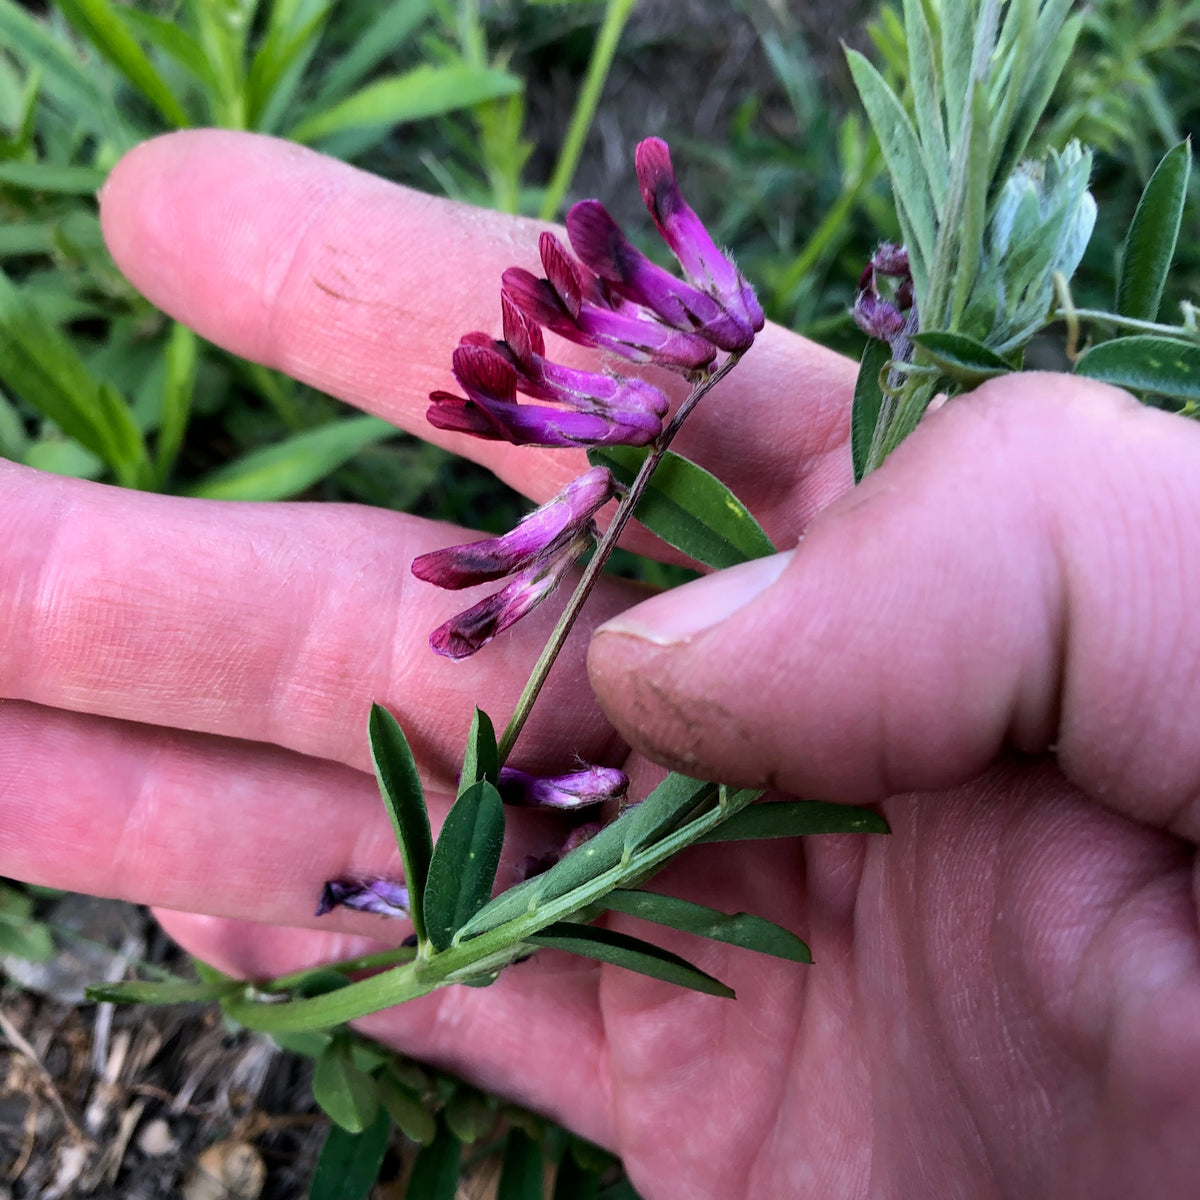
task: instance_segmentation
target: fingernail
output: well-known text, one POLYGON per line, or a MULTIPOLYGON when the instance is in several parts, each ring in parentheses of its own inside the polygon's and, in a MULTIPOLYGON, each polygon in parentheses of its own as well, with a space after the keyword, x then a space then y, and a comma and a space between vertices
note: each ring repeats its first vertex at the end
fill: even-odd
POLYGON ((639 638, 664 647, 684 643, 719 624, 752 601, 775 582, 791 561, 794 551, 788 551, 726 569, 656 596, 620 614, 599 627, 597 634, 618 634, 639 638))

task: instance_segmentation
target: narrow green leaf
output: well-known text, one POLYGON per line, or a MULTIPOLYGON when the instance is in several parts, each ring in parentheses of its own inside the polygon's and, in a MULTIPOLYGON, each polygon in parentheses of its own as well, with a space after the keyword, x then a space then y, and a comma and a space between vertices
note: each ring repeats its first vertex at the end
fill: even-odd
POLYGON ((158 981, 125 981, 88 985, 85 996, 92 1002, 101 1003, 160 1005, 210 1002, 243 990, 246 985, 239 981, 212 982, 204 981, 194 982, 182 978, 158 981))
POLYGON ((851 417, 851 449, 855 484, 859 483, 864 476, 871 446, 883 403, 881 375, 891 357, 891 348, 888 343, 871 338, 864 348, 855 385, 851 417))
POLYGON ((943 331, 930 331, 913 335, 912 340, 943 373, 966 387, 973 387, 987 379, 1014 372, 1016 368, 978 340, 967 335, 943 331))
POLYGON ((30 962, 42 962, 52 957, 56 951, 52 938, 46 926, 38 922, 32 921, 21 925, 0 922, 0 957, 14 957, 30 962))
MULTIPOLYGON (((899 212, 906 215, 915 242, 908 245, 910 262, 919 257, 921 267, 932 263, 937 225, 931 188, 916 132, 901 102, 874 66, 858 51, 846 50, 847 58, 859 94, 879 141, 891 178, 894 198, 899 212)), ((918 301, 924 298, 924 288, 918 287, 918 301)), ((914 282, 917 282, 917 264, 914 262, 914 282)))
POLYGON ((423 910, 424 896, 433 849, 433 842, 423 791, 413 755, 400 725, 389 711, 377 703, 372 705, 368 728, 372 757, 382 796, 391 820, 402 860, 410 901, 410 917, 419 940, 426 938, 423 910))
POLYGON ((97 85, 94 76, 69 43, 54 36, 44 22, 36 19, 12 0, 0 0, 0 44, 26 64, 40 68, 44 77, 44 89, 83 125, 102 137, 113 137, 121 148, 135 140, 123 126, 110 96, 97 85))
POLYGON ((208 92, 217 90, 220 86, 205 52, 196 39, 177 21, 169 20, 127 5, 122 5, 119 11, 122 20, 151 45, 164 53, 189 74, 208 92))
POLYGON ((553 1200, 597 1200, 600 1183, 599 1173, 590 1171, 580 1164, 574 1153, 569 1150, 562 1155, 556 1174, 553 1200))
POLYGON ((795 962, 811 963, 812 958, 808 946, 793 933, 763 918, 744 912, 728 914, 715 909, 677 898, 645 891, 616 889, 603 898, 602 904, 609 909, 699 936, 795 962))
POLYGON ((992 150, 990 141, 991 111, 988 93, 983 81, 975 81, 970 96, 971 123, 968 133, 970 140, 964 164, 966 178, 962 193, 961 211, 953 214, 947 212, 948 220, 957 217, 955 239, 957 246, 953 270, 954 284, 950 302, 949 324, 957 328, 967 304, 983 251, 989 190, 991 182, 992 150))
POLYGON ((502 801, 496 787, 485 778, 464 790, 447 814, 432 855, 423 902, 423 913, 427 935, 436 950, 444 950, 451 944, 454 933, 471 919, 489 900, 502 848, 505 821, 502 801))
POLYGON ((314 1099, 332 1120, 350 1133, 361 1133, 377 1119, 378 1099, 373 1079, 353 1063, 349 1046, 345 1039, 335 1037, 316 1059, 313 1072, 312 1089, 314 1099))
POLYGON ((521 1129, 512 1129, 507 1137, 495 1200, 544 1200, 542 1151, 541 1145, 521 1129))
POLYGON ((278 3, 273 6, 267 32, 252 60, 246 83, 247 120, 252 128, 262 131, 271 131, 279 114, 286 110, 307 64, 318 45, 332 6, 332 0, 320 0, 315 10, 296 28, 294 12, 289 20, 279 19, 291 7, 278 3))
POLYGON ((442 1124, 434 1141, 423 1147, 416 1157, 406 1192, 407 1200, 454 1200, 457 1191, 462 1153, 462 1144, 446 1125, 442 1124))
POLYGON ((398 1128, 410 1139, 422 1145, 428 1145, 434 1140, 437 1130, 436 1120, 417 1093, 401 1084, 390 1072, 384 1072, 376 1081, 379 1099, 398 1128))
POLYGON ((143 436, 122 396, 93 377, 73 346, 39 310, 25 289, 19 289, 0 271, 0 381, 52 421, 68 436, 108 463, 123 484, 136 486, 141 483, 140 470, 147 461, 143 436))
POLYGON ((1075 368, 1077 375, 1116 385, 1137 392, 1146 392, 1193 402, 1200 402, 1200 346, 1167 338, 1147 335, 1118 338, 1093 347, 1081 357, 1075 368))
POLYGON ((186 326, 176 321, 173 326, 167 343, 164 362, 161 416, 156 446, 156 470, 158 483, 161 488, 170 476, 185 433, 196 381, 198 360, 196 335, 186 326))
POLYGON ((310 1200, 366 1200, 377 1179, 387 1151, 391 1130, 391 1122, 387 1113, 381 1110, 369 1127, 358 1133, 349 1132, 337 1124, 332 1125, 321 1150, 308 1195, 310 1200))
MULTIPOLYGON (((654 474, 635 512, 637 519, 665 542, 707 566, 719 569, 775 553, 775 548, 756 520, 729 489, 714 476, 686 458, 668 451, 654 474)), ((649 451, 644 447, 611 446, 589 450, 588 457, 593 466, 607 466, 620 483, 630 485, 649 451)))
POLYGON ((632 807, 586 842, 575 849, 544 873, 508 889, 485 906, 459 932, 459 938, 474 936, 537 909, 540 904, 564 896, 605 871, 617 866, 637 846, 674 824, 680 813, 690 811, 704 794, 711 795, 715 785, 672 773, 640 804, 632 807))
POLYGON ((320 82, 316 100, 316 108, 324 108, 361 82, 367 74, 405 42, 430 14, 431 6, 429 0, 391 0, 375 17, 353 44, 329 63, 328 70, 320 82))
POLYGON ((889 833, 889 828, 883 817, 869 809, 817 801, 780 801, 751 805, 698 839, 698 843, 793 837, 832 833, 889 833))
POLYGON ((307 143, 351 129, 369 126, 393 126, 466 108, 481 102, 519 93, 524 86, 517 76, 498 69, 464 64, 438 65, 423 64, 409 72, 372 83, 333 106, 302 121, 288 135, 291 140, 307 143))
POLYGON ((1173 147, 1160 162, 1142 194, 1128 232, 1117 289, 1116 306, 1120 315, 1152 322, 1157 318, 1165 283, 1175 252, 1186 199, 1191 167, 1191 148, 1189 139, 1173 147))
POLYGON ((907 35, 910 83, 913 95, 913 105, 936 212, 943 208, 950 161, 941 105, 941 79, 931 31, 923 0, 903 0, 904 22, 907 35))
POLYGON ((212 472, 186 490, 189 496, 229 500, 279 500, 300 494, 323 479, 365 448, 396 435, 397 428, 375 417, 365 415, 337 419, 323 426, 293 435, 278 443, 253 452, 212 472))
POLYGON ((459 782, 459 795, 483 779, 498 787, 499 766, 497 742, 493 725, 487 714, 476 706, 468 737, 464 760, 459 782))
POLYGON ((106 172, 88 167, 67 165, 57 165, 39 162, 12 161, 0 163, 0 184, 46 193, 93 196, 103 184, 107 176, 106 172))
POLYGON ((949 147, 953 154, 959 134, 969 89, 973 42, 973 23, 962 9, 948 11, 943 4, 938 4, 940 20, 940 55, 944 84, 944 96, 947 112, 947 128, 949 147))
POLYGON ((171 126, 178 128, 190 125, 187 113, 108 0, 56 0, 56 5, 73 25, 89 40, 99 53, 115 66, 132 86, 142 93, 159 111, 171 126))
POLYGON ((735 992, 720 981, 700 970, 682 958, 650 943, 616 932, 570 922, 556 922, 527 940, 533 944, 590 958, 708 994, 733 999, 735 992))

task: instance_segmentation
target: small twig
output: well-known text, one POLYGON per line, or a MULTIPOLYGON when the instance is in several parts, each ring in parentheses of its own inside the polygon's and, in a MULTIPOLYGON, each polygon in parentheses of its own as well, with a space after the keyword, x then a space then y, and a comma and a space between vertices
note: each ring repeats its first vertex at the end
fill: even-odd
POLYGON ((73 1137, 78 1141, 89 1146, 94 1146, 92 1139, 85 1133, 69 1113, 52 1077, 41 1061, 35 1050, 5 1014, 0 1009, 0 1032, 19 1053, 29 1061, 43 1086, 43 1090, 53 1104, 73 1137))

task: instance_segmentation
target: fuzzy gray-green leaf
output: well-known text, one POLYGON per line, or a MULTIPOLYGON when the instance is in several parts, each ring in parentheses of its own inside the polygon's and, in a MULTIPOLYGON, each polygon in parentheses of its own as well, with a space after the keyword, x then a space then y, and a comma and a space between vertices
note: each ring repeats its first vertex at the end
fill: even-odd
MULTIPOLYGON (((654 474, 636 509, 635 517, 662 540, 702 564, 719 569, 775 553, 775 548, 759 524, 726 485, 690 460, 668 451, 654 474)), ((630 485, 649 452, 645 447, 609 446, 588 451, 590 464, 609 468, 620 483, 630 485)))
POLYGON ((708 994, 733 999, 735 992, 722 982, 702 971, 679 956, 642 940, 612 931, 568 922, 557 922, 527 940, 534 944, 591 958, 604 963, 617 966, 708 994))
POLYGON ((763 918, 744 912, 728 914, 712 908, 677 898, 647 891, 617 889, 605 896, 602 903, 608 909, 703 937, 795 962, 811 963, 812 958, 808 946, 793 933, 763 918))
POLYGON ((453 934, 480 910, 490 897, 502 847, 505 821, 502 802, 496 787, 485 778, 464 789, 447 814, 432 855, 423 902, 423 913, 427 934, 435 949, 444 951, 451 943, 453 934))
POLYGON ((1168 338, 1146 335, 1115 339, 1093 347, 1082 356, 1075 368, 1075 374, 1138 392, 1151 393, 1200 404, 1200 346, 1168 338))
POLYGON ((1175 252, 1186 199, 1191 167, 1190 140, 1176 145, 1162 159, 1142 194, 1127 235, 1116 297, 1117 310, 1122 316, 1153 322, 1157 317, 1166 280, 1175 252))

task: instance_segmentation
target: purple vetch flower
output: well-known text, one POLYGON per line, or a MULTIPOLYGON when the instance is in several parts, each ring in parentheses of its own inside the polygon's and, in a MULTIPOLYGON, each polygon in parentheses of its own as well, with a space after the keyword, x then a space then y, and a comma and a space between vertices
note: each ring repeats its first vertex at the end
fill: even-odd
POLYGON ((572 342, 613 352, 631 361, 654 364, 689 373, 707 367, 715 357, 716 347, 698 334, 680 331, 662 323, 652 313, 622 299, 599 278, 574 261, 555 236, 544 232, 538 242, 546 277, 540 279, 522 268, 509 268, 502 275, 503 292, 526 316, 572 342))
POLYGON ((639 144, 635 153, 636 172, 643 200, 664 239, 680 263, 690 283, 713 298, 731 319, 740 324, 743 339, 738 345, 722 346, 727 349, 747 349, 766 320, 752 288, 728 257, 719 250, 697 215, 685 201, 676 181, 667 144, 659 138, 647 138, 639 144))
POLYGON ((511 805, 566 810, 575 810, 624 796, 628 788, 628 779, 623 772, 613 768, 590 766, 584 769, 552 777, 533 776, 511 767, 502 767, 499 777, 499 791, 504 802, 511 805))
POLYGON ((435 652, 456 661, 469 657, 498 634, 529 613, 554 591, 575 562, 596 540, 595 525, 590 522, 570 540, 559 539, 550 551, 516 574, 503 589, 447 621, 431 634, 430 643, 435 652))
POLYGON ((339 906, 393 918, 407 918, 409 914, 409 892, 404 885, 385 879, 365 880, 332 880, 325 883, 315 916, 323 916, 339 906))
POLYGON ((607 468, 593 468, 573 480, 555 497, 523 518, 513 530, 503 536, 445 548, 419 556, 412 562, 412 572, 418 578, 446 589, 460 589, 501 578, 524 568, 589 527, 590 520, 600 508, 617 494, 618 485, 607 468))
POLYGON ((912 278, 908 254, 904 247, 884 242, 876 250, 861 275, 852 312, 853 318, 860 329, 871 337, 891 343, 899 355, 899 341, 906 333, 914 306, 912 278), (894 299, 890 300, 880 293, 878 276, 896 280, 894 299))
POLYGON ((518 403, 517 396, 519 376, 511 361, 494 348, 465 340, 455 349, 452 360, 455 377, 467 393, 466 399, 443 391, 431 393, 427 419, 435 426, 493 440, 504 440, 515 444, 557 447, 614 444, 647 445, 661 434, 661 417, 641 406, 619 407, 615 402, 583 411, 518 403))

